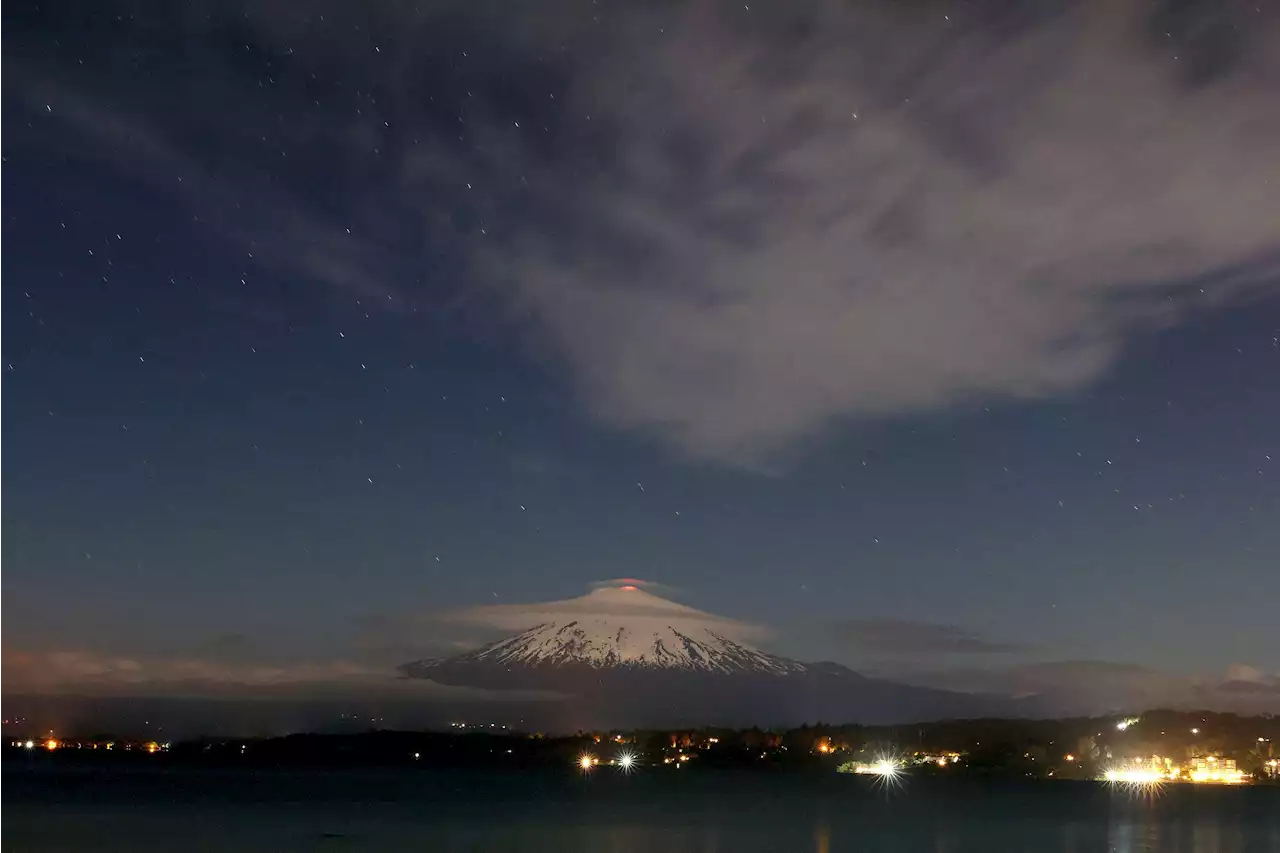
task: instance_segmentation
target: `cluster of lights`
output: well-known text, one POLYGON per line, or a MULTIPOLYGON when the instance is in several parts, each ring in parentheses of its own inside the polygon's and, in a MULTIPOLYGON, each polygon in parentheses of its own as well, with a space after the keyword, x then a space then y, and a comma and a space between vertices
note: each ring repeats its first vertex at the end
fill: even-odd
POLYGON ((1111 769, 1104 772, 1103 779, 1108 782, 1140 787, 1153 786, 1158 785, 1166 781, 1166 776, 1156 771, 1148 769, 1111 769))
MULTIPOLYGON (((608 764, 616 767, 625 773, 630 773, 635 769, 638 763, 638 759, 634 752, 621 752, 616 759, 609 760, 608 764)), ((587 752, 578 757, 576 764, 582 772, 588 773, 595 769, 600 763, 599 758, 587 752)))
POLYGON ((14 746, 20 746, 27 750, 33 750, 39 746, 51 752, 58 749, 61 745, 59 741, 54 738, 50 738, 41 742, 29 739, 24 742, 14 742, 14 746))
POLYGON ((27 750, 33 750, 38 746, 50 751, 58 749, 61 744, 55 738, 51 738, 42 742, 38 742, 30 739, 24 742, 18 741, 13 742, 13 746, 20 746, 27 750))
POLYGON ((959 753, 950 752, 941 754, 917 753, 907 757, 899 758, 884 756, 870 762, 847 762, 838 768, 838 772, 877 776, 884 778, 896 778, 908 771, 911 766, 931 765, 940 768, 946 768, 956 764, 960 761, 959 753))
POLYGON ((1236 767, 1234 761, 1220 761, 1215 755, 1202 759, 1197 759, 1188 776, 1191 782, 1225 784, 1240 784, 1246 781, 1245 773, 1236 767))
POLYGON ((1246 780, 1245 773, 1237 769, 1223 769, 1219 770, 1193 770, 1189 777, 1192 782, 1203 783, 1232 784, 1243 784, 1246 780))
POLYGON ((1148 788, 1168 782, 1186 782, 1206 784, 1244 784, 1250 780, 1244 771, 1237 768, 1234 760, 1211 756, 1194 759, 1190 766, 1183 767, 1166 758, 1153 755, 1149 762, 1134 761, 1130 766, 1117 766, 1106 770, 1100 778, 1106 782, 1140 788, 1148 788))
POLYGON ((893 777, 898 775, 902 771, 897 763, 888 759, 882 759, 868 765, 859 765, 855 767, 855 773, 872 774, 887 777, 893 777))
POLYGON ((838 769, 845 773, 851 771, 855 774, 872 776, 879 785, 896 786, 901 780, 904 774, 904 769, 902 763, 891 758, 881 758, 869 763, 853 762, 838 769))
MULTIPOLYGON (((43 740, 16 740, 10 742, 11 746, 33 751, 38 748, 51 752, 58 750, 95 750, 99 749, 112 750, 116 745, 114 741, 102 742, 88 741, 58 740, 53 736, 43 740)), ((169 751, 171 744, 151 741, 142 744, 127 743, 123 745, 123 749, 128 750, 137 749, 151 754, 169 751)))

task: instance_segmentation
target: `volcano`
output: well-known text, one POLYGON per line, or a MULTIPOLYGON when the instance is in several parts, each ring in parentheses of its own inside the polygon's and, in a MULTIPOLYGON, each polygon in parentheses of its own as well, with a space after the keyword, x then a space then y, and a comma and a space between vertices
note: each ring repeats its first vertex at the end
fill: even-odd
POLYGON ((818 721, 881 724, 944 718, 995 715, 1006 709, 998 698, 910 686, 864 676, 836 663, 806 663, 768 653, 746 642, 749 626, 673 602, 630 585, 597 590, 579 598, 530 607, 527 612, 540 621, 516 634, 454 657, 416 661, 399 667, 402 675, 448 685, 492 690, 551 691, 566 698, 560 721, 570 727, 619 727, 705 725, 791 725, 818 721))

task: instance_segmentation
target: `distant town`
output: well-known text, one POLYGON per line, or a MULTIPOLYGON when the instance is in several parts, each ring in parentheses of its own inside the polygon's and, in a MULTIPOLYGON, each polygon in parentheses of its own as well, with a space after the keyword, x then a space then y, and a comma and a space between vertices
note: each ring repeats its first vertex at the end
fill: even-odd
POLYGON ((22 757, 31 762, 147 761, 175 765, 309 766, 319 768, 361 765, 525 770, 550 768, 577 774, 692 771, 698 769, 794 770, 849 773, 893 784, 904 777, 988 776, 1045 780, 1090 780, 1138 788, 1180 783, 1208 785, 1280 784, 1280 716, 1246 717, 1225 714, 1155 711, 1141 715, 1057 720, 963 720, 883 727, 817 724, 784 730, 703 728, 666 731, 601 731, 552 736, 536 732, 519 732, 485 721, 455 721, 446 730, 422 732, 386 731, 372 726, 365 732, 296 734, 284 737, 195 739, 175 742, 107 735, 86 736, 52 731, 16 731, 25 721, 7 719, 5 743, 8 760, 22 757))

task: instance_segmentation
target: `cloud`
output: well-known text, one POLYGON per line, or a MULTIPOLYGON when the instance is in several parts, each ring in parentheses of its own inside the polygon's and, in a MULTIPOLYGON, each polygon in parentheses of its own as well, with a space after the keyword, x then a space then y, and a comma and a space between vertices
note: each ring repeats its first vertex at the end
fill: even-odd
POLYGON ((1256 679, 1240 679, 1240 673, 1183 675, 1132 664, 1093 660, 1062 660, 1000 666, 939 668, 928 672, 898 673, 900 679, 926 686, 973 692, 984 692, 1039 700, 1039 708, 1057 715, 1089 715, 1114 711, 1138 711, 1163 708, 1218 710, 1242 713, 1274 713, 1280 710, 1280 680, 1255 670, 1256 679))
POLYGON ((672 598, 680 594, 680 588, 667 584, 642 579, 621 577, 602 580, 592 582, 588 585, 591 590, 630 588, 639 589, 658 597, 667 598, 672 598))
POLYGON ((839 620, 833 627, 837 639, 854 647, 857 652, 897 656, 956 654, 991 654, 1021 651, 1027 647, 1021 645, 994 641, 953 625, 889 619, 891 620, 839 620))
POLYGON ((479 623, 457 618, 452 613, 420 612, 372 615, 357 619, 356 631, 352 644, 352 658, 380 666, 386 671, 392 671, 405 661, 449 656, 473 650, 502 636, 501 630, 479 623))
POLYGON ((107 143, 85 148, 189 196, 192 206, 274 264, 391 309, 412 303, 455 305, 467 295, 567 371, 585 407, 605 424, 650 435, 695 458, 756 465, 848 420, 889 417, 994 399, 1035 400, 1071 393, 1104 376, 1133 335, 1172 326, 1193 310, 1275 291, 1280 265, 1274 222, 1280 221, 1280 113, 1273 109, 1278 17, 1243 3, 1100 0, 1033 8, 1021 4, 762 3, 582 10, 566 0, 514 15, 501 6, 326 5, 332 31, 281 3, 248 18, 211 4, 206 15, 172 12, 174 44, 209 59, 156 95, 59 73, 40 50, 5 58, 25 102, 107 143), (224 31, 243 32, 264 56, 275 56, 270 87, 259 88, 225 60, 224 31), (470 283, 441 298, 402 270, 439 267, 470 283), (357 25, 383 45, 345 37, 357 25), (196 176, 178 190, 175 170, 196 176))
MULTIPOLYGON (((1208 272, 1211 296, 1239 297, 1242 282, 1214 282, 1213 271, 1244 262, 1244 284, 1274 283, 1280 115, 1267 107, 1275 90, 1247 72, 1267 43, 1263 38, 1231 48, 1231 62, 1207 63, 1189 86, 1177 46, 1143 47, 1143 6, 1107 2, 1072 4, 1047 21, 971 21, 979 10, 954 10, 955 20, 918 4, 800 4, 783 10, 694 10, 579 79, 569 108, 609 122, 616 154, 598 175, 584 176, 563 191, 567 219, 524 237, 508 264, 517 293, 571 369, 593 412, 614 425, 652 431, 694 455, 734 461, 759 457, 839 420, 928 410, 988 397, 1035 399, 1069 392, 1101 376, 1134 330, 1164 326, 1196 302, 1184 293, 1186 276, 1208 272)), ((1234 10, 1198 8, 1216 26, 1234 10)), ((1187 51, 1209 50, 1186 30, 1187 51)))
POLYGON ((1280 673, 1268 673, 1256 667, 1243 664, 1232 664, 1227 671, 1221 689, 1228 692, 1268 695, 1274 698, 1277 709, 1280 709, 1280 673))
MULTIPOLYGON (((210 657, 153 657, 114 655, 84 650, 30 651, 6 649, 3 658, 6 695, 146 696, 217 698, 271 698, 306 699, 330 697, 442 700, 508 698, 513 697, 425 682, 410 682, 396 676, 392 667, 342 660, 230 663, 210 657)), ((516 698, 531 698, 531 694, 522 694, 516 698)))
POLYGON ((92 651, 70 650, 32 652, 5 649, 6 690, 29 690, 37 692, 66 689, 90 692, 102 689, 135 689, 165 687, 203 688, 282 688, 326 684, 350 684, 392 679, 387 672, 344 661, 302 662, 289 664, 233 663, 210 657, 151 658, 104 654, 92 651))
POLYGON ((1226 693, 1247 694, 1254 694, 1270 698, 1272 709, 1280 709, 1280 678, 1274 678, 1268 681, 1225 681, 1218 688, 1226 693))
POLYGON ((772 633, 763 626, 705 612, 659 597, 633 583, 622 586, 597 586, 588 594, 575 598, 554 601, 480 606, 440 615, 436 618, 451 623, 482 627, 507 633, 519 632, 550 622, 562 622, 595 618, 625 618, 631 620, 650 620, 674 627, 686 629, 697 627, 706 628, 731 639, 746 641, 768 637, 772 633))
POLYGON ((257 644, 248 636, 239 632, 227 632, 216 635, 196 649, 196 656, 229 663, 243 663, 254 660, 261 652, 257 644))

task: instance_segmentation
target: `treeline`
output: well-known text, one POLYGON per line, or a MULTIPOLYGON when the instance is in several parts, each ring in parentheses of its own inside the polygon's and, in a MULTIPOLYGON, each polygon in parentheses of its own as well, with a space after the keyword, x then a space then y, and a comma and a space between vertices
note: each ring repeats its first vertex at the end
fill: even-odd
POLYGON ((894 726, 829 725, 822 723, 783 730, 706 728, 653 731, 596 731, 554 736, 532 733, 378 731, 338 734, 303 734, 261 739, 203 738, 172 743, 163 753, 59 751, 46 757, 59 760, 132 761, 179 765, 250 766, 386 766, 436 768, 517 769, 572 765, 586 755, 605 765, 629 753, 640 767, 666 765, 771 768, 832 768, 841 762, 887 755, 961 753, 956 770, 1023 776, 1085 776, 1112 757, 1159 754, 1178 758, 1211 753, 1233 756, 1246 768, 1280 755, 1280 716, 1250 717, 1202 712, 1153 711, 1139 716, 1050 720, 996 719, 956 720, 894 726))

